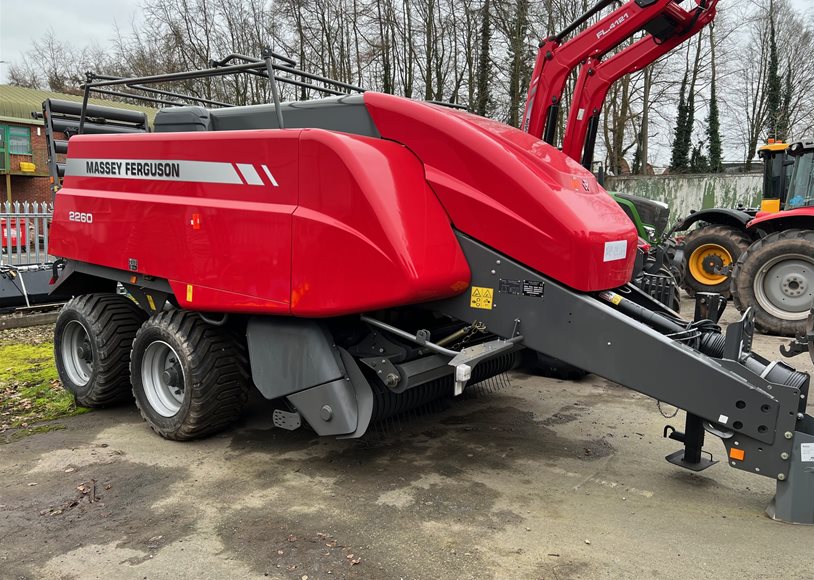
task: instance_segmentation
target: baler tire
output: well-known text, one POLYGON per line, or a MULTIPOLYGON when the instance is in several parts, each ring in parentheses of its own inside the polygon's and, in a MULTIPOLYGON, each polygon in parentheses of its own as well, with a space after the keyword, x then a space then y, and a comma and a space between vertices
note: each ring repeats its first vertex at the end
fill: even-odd
MULTIPOLYGON (((732 277, 732 295, 734 303, 741 313, 749 307, 754 308, 756 329, 761 333, 787 337, 799 336, 805 333, 811 300, 814 295, 814 230, 787 230, 770 234, 755 242, 741 256, 735 266, 732 277), (772 296, 773 291, 766 288, 772 275, 776 278, 789 270, 772 272, 793 257, 805 271, 801 274, 803 287, 798 295, 772 296), (787 297, 791 306, 785 311, 779 302, 785 302, 787 297)), ((800 288, 785 290, 781 287, 780 292, 792 292, 800 288)))
POLYGON ((723 261, 729 260, 729 264, 724 263, 723 266, 734 265, 742 254, 749 246, 752 240, 744 231, 730 226, 720 225, 710 225, 695 228, 685 237, 684 248, 685 269, 682 286, 692 297, 698 292, 707 292, 718 293, 729 299, 730 295, 730 283, 732 276, 718 276, 706 283, 701 279, 695 278, 699 266, 694 262, 701 259, 695 253, 714 252, 716 248, 725 253, 723 261))
POLYGON ((536 374, 546 377, 572 381, 580 381, 590 373, 554 357, 533 351, 527 350, 524 366, 536 374))
POLYGON ((58 375, 62 384, 74 397, 76 404, 91 408, 111 406, 129 400, 131 392, 129 367, 132 343, 140 326, 147 317, 146 313, 128 298, 115 294, 88 294, 74 297, 64 305, 55 324, 54 337, 54 356, 58 375))
POLYGON ((194 312, 172 310, 158 313, 147 320, 139 331, 133 343, 131 362, 133 393, 140 413, 151 429, 166 439, 182 441, 202 438, 227 429, 240 417, 247 403, 250 385, 246 347, 225 328, 211 325, 194 312), (165 368, 160 377, 155 375, 155 368, 165 368), (175 386, 179 381, 184 386, 180 389, 175 386), (167 371, 175 372, 174 376, 166 375, 167 371))

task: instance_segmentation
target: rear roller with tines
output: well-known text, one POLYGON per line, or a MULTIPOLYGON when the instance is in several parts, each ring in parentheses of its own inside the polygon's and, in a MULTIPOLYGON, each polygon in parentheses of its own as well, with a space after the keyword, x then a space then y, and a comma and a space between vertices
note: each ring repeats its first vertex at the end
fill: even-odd
MULTIPOLYGON (((371 380, 371 385, 374 395, 374 405, 371 424, 386 422, 392 419, 399 420, 409 413, 417 415, 422 413, 434 403, 453 397, 454 383, 452 375, 447 375, 398 394, 392 392, 377 379, 371 380)), ((519 365, 519 352, 512 352, 481 362, 473 369, 471 378, 464 393, 480 392, 491 392, 508 385, 508 379, 501 375, 519 365)))

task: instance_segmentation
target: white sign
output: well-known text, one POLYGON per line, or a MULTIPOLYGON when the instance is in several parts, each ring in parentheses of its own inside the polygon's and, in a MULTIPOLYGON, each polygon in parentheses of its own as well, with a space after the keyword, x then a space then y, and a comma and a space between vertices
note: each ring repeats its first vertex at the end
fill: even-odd
POLYGON ((626 258, 627 242, 623 240, 619 241, 606 242, 604 248, 604 262, 614 261, 624 259, 626 258))

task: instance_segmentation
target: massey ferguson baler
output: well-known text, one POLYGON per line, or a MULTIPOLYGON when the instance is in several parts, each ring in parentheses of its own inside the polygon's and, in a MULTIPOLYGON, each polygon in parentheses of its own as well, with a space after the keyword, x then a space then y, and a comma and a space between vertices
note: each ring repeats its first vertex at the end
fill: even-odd
MULTIPOLYGON (((687 321, 629 284, 638 240, 633 225, 588 171, 547 143, 509 126, 445 107, 371 92, 304 102, 213 109, 195 106, 168 108, 157 113, 152 134, 77 135, 70 140, 63 188, 56 195, 51 251, 63 258, 55 287, 73 295, 55 326, 55 355, 61 379, 82 405, 101 406, 134 396, 144 418, 155 431, 169 439, 194 439, 224 428, 239 417, 252 387, 283 406, 274 412, 274 425, 293 430, 305 423, 321 436, 361 437, 372 424, 438 398, 458 395, 471 385, 515 367, 524 348, 546 354, 688 411, 687 432, 674 434, 687 448, 674 462, 697 470, 706 466, 698 457, 706 431, 722 439, 732 467, 777 479, 778 492, 770 513, 780 520, 814 523, 814 419, 805 414, 809 377, 782 363, 770 362, 750 352, 752 324, 749 314, 723 334, 711 320, 687 321)), ((274 71, 271 55, 264 61, 222 62, 210 71, 274 71)), ((120 83, 98 80, 90 88, 120 83)), ((83 113, 78 124, 94 125, 83 113)))

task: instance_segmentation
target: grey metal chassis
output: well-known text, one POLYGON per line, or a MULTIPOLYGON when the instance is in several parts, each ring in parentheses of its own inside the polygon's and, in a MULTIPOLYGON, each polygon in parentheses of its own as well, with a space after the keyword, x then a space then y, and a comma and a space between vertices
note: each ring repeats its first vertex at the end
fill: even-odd
POLYGON ((703 418, 713 433, 722 433, 728 456, 733 448, 743 451, 743 460, 729 460, 732 467, 777 479, 778 487, 773 516, 786 521, 814 524, 814 461, 802 463, 801 454, 814 440, 814 420, 804 413, 808 388, 793 388, 769 382, 743 365, 740 360, 714 359, 671 339, 622 313, 591 295, 576 292, 548 279, 465 235, 458 235, 472 272, 471 286, 494 288, 493 308, 489 310, 471 308, 469 293, 427 306, 464 321, 485 323, 492 333, 508 338, 521 334, 523 346, 559 359, 703 418), (501 292, 501 288, 517 288, 506 281, 528 281, 543 285, 543 295, 501 292))

